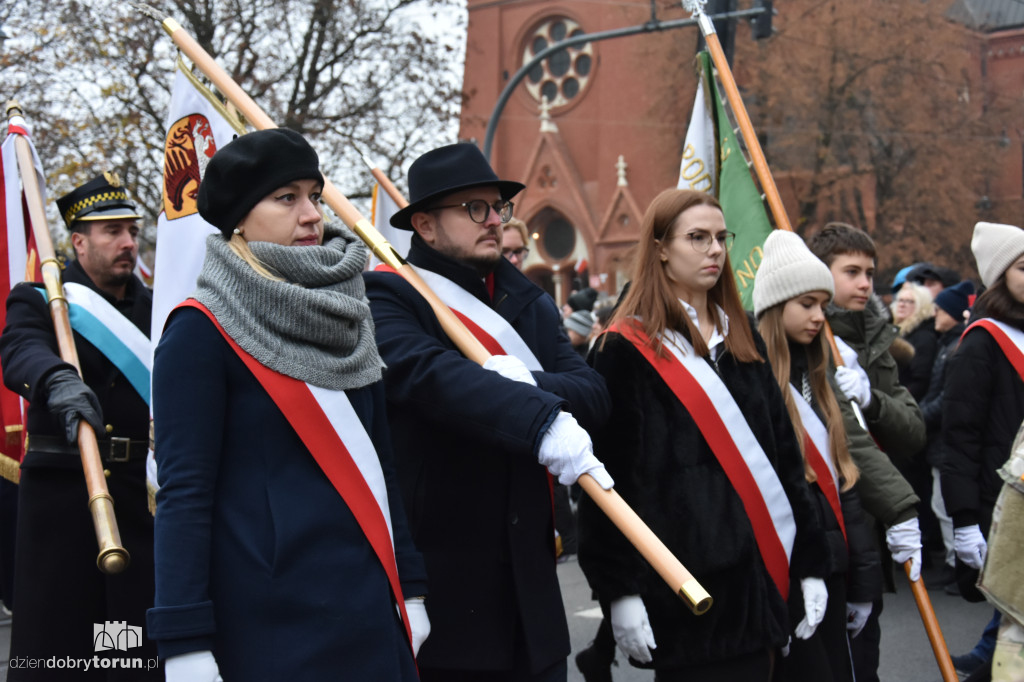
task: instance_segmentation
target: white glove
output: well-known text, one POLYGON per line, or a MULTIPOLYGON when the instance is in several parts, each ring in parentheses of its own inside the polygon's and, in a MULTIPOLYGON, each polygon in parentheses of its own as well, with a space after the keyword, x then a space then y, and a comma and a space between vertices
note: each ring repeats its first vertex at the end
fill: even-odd
POLYGON ((166 682, 223 682, 218 667, 212 652, 208 650, 203 650, 173 656, 165 660, 164 666, 166 682))
POLYGON ((801 579, 800 583, 805 609, 805 616, 796 627, 794 633, 798 638, 806 640, 812 637, 817 628, 823 620, 827 605, 828 594, 824 581, 820 578, 809 577, 801 579))
POLYGON ((520 359, 514 356, 506 355, 492 355, 482 366, 483 368, 495 372, 508 379, 525 383, 535 386, 537 385, 532 373, 520 359))
POLYGON ((846 604, 847 610, 847 630, 851 638, 856 638, 861 632, 866 624, 867 620, 871 613, 873 607, 872 603, 848 603, 846 604))
POLYGON ((791 647, 792 639, 793 638, 789 637, 786 644, 782 647, 781 652, 782 657, 789 657, 791 647))
POLYGON ((652 661, 651 650, 656 648, 654 637, 645 607, 639 595, 632 595, 617 599, 611 603, 611 622, 614 639, 622 651, 629 657, 641 662, 647 663, 652 661))
POLYGON ((407 599, 405 602, 406 612, 408 616, 412 639, 412 645, 414 657, 418 655, 418 652, 430 633, 431 627, 423 599, 407 599))
POLYGON ((847 398, 857 403, 864 410, 870 405, 872 397, 869 379, 863 369, 856 365, 854 367, 842 366, 836 368, 835 376, 838 386, 847 398))
POLYGON ((615 484, 604 466, 594 455, 591 439, 588 434, 568 412, 560 412, 541 441, 538 453, 538 461, 562 484, 568 486, 576 482, 579 477, 585 473, 590 473, 605 490, 611 489, 615 484))
POLYGON ((987 543, 980 530, 978 524, 954 529, 954 546, 957 557, 965 564, 974 569, 982 569, 987 553, 987 543))
POLYGON ((921 535, 917 517, 890 527, 886 532, 886 542, 895 562, 901 565, 909 560, 912 562, 909 577, 912 582, 916 582, 920 578, 922 561, 922 550, 921 535))

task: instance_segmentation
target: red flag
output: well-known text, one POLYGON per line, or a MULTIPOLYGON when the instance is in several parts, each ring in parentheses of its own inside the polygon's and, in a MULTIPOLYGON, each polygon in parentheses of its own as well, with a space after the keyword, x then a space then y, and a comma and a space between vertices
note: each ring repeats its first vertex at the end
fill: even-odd
MULTIPOLYGON (((28 127, 20 115, 11 118, 7 135, 0 149, 0 253, 0 294, 4 302, 14 285, 25 280, 38 281, 41 277, 37 253, 26 202, 21 184, 15 149, 15 137, 20 134, 30 141, 28 127)), ((21 397, 0 385, 0 422, 3 426, 3 432, 0 436, 0 475, 12 481, 17 481, 19 463, 24 452, 24 404, 21 397)), ((32 153, 39 186, 45 188, 44 179, 39 159, 33 147, 32 153)), ((0 330, 4 327, 6 320, 6 305, 0 305, 0 330)))

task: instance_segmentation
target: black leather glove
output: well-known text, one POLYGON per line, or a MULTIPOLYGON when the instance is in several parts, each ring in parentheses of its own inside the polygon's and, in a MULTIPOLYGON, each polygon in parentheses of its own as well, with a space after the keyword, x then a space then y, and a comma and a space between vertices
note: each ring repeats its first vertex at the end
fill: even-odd
POLYGON ((66 438, 69 444, 75 444, 77 440, 78 427, 80 419, 85 419, 99 435, 104 432, 101 409, 97 396, 73 369, 61 369, 50 374, 45 381, 48 398, 47 403, 50 412, 63 417, 66 433, 66 438))

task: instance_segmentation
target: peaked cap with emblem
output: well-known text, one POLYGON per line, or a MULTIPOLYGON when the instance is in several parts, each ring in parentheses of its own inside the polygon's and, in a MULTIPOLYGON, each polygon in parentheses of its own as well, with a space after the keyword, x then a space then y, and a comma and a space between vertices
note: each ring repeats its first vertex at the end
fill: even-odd
POLYGON ((116 173, 105 172, 56 200, 58 209, 68 228, 77 221, 87 221, 141 218, 116 173))

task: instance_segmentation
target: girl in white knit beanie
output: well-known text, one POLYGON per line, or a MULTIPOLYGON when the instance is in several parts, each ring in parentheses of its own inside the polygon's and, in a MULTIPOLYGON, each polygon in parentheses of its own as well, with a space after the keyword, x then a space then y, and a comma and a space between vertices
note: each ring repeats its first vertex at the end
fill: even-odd
MULTIPOLYGON (((879 556, 874 548, 869 525, 865 522, 854 486, 860 474, 851 457, 838 401, 829 383, 828 348, 821 331, 825 323, 825 308, 834 295, 833 277, 827 266, 813 255, 797 234, 778 230, 770 234, 763 247, 764 256, 755 278, 753 303, 770 362, 785 399, 787 410, 801 444, 805 465, 805 475, 818 506, 828 540, 832 573, 824 579, 829 597, 823 621, 809 639, 796 628, 789 656, 778 660, 780 679, 788 681, 818 679, 853 680, 848 652, 847 631, 856 636, 867 619, 873 601, 881 596, 881 582, 863 570, 864 565, 878 567, 879 556), (827 661, 828 675, 819 669, 827 661)), ((801 604, 790 599, 791 623, 799 621, 801 604)))
MULTIPOLYGON (((972 317, 975 321, 964 332, 959 345, 948 360, 943 401, 942 439, 946 449, 940 476, 945 509, 953 521, 957 580, 964 597, 977 602, 982 598, 974 586, 987 554, 987 539, 995 502, 1003 483, 997 472, 1009 457, 1014 438, 1024 416, 1024 231, 1012 225, 978 222, 975 227, 971 245, 982 281, 988 288, 976 301, 972 317)), ((958 669, 990 665, 995 641, 995 626, 1001 617, 998 610, 975 648, 966 655, 953 657, 958 669), (970 661, 970 666, 961 667, 960 661, 970 661)))

